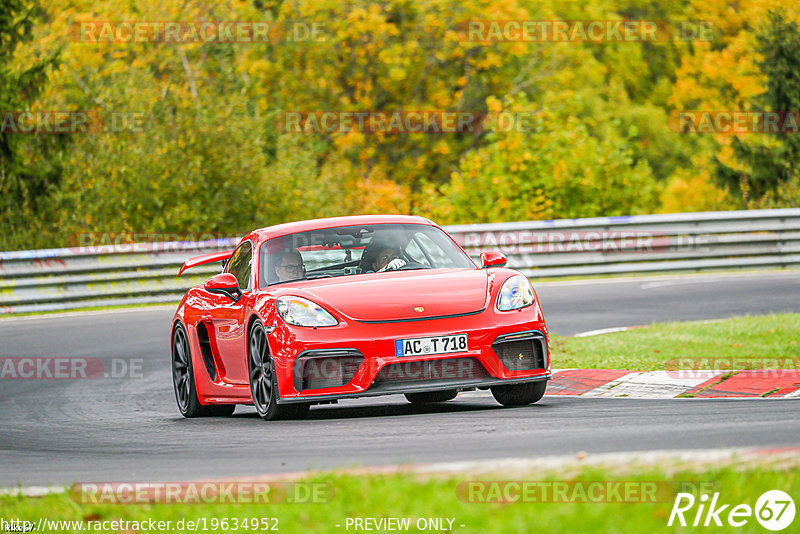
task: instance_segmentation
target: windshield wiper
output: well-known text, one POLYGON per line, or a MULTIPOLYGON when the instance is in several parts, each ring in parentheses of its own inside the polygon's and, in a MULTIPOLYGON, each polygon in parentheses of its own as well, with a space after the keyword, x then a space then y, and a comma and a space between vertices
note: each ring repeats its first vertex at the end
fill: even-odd
POLYGON ((324 273, 319 273, 321 274, 307 275, 305 279, 307 280, 311 280, 316 279, 333 277, 335 275, 324 273))

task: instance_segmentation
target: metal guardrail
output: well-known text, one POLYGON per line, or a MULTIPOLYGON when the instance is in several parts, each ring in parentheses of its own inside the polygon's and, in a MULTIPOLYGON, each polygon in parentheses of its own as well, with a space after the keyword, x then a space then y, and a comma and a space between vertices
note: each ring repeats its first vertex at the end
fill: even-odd
POLYGON ((131 305, 144 303, 177 302, 189 287, 201 283, 204 279, 220 270, 220 265, 206 265, 195 268, 178 278, 178 271, 186 258, 216 251, 234 248, 240 238, 225 238, 195 242, 167 242, 93 246, 24 251, 0 252, 0 315, 41 311, 64 310, 97 306, 131 305))
POLYGON ((761 210, 630 216, 451 226, 446 229, 474 256, 481 250, 497 249, 509 257, 509 266, 518 269, 530 277, 554 277, 711 270, 716 269, 782 267, 800 265, 800 209, 761 210))
MULTIPOLYGON (((449 226, 444 228, 475 258, 483 250, 499 250, 508 256, 508 265, 533 278, 749 268, 800 266, 800 209, 780 209, 593 218, 449 226)), ((177 271, 187 257, 233 248, 238 237, 196 242, 147 243, 123 246, 82 247, 24 251, 0 252, 0 315, 99 306, 165 302, 177 302, 186 290, 219 270, 218 264, 194 268, 178 279, 177 271)))

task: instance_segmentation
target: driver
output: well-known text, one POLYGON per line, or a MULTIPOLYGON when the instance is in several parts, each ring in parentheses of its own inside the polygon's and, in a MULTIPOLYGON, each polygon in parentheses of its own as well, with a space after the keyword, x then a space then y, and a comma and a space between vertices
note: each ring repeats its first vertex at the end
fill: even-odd
POLYGON ((388 270, 397 270, 406 265, 406 261, 399 257, 401 254, 399 248, 391 246, 384 246, 379 248, 376 256, 372 263, 372 267, 375 272, 382 272, 388 270))
POLYGON ((275 264, 275 272, 280 282, 284 281, 297 280, 305 278, 305 268, 302 256, 298 250, 294 249, 280 253, 275 264))

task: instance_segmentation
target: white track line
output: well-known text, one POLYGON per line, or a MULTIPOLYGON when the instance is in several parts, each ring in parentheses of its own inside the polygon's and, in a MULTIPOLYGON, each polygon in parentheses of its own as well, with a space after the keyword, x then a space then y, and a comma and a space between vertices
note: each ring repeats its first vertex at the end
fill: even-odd
POLYGON ((631 330, 637 328, 642 328, 642 326, 624 326, 620 327, 613 327, 594 330, 587 331, 578 333, 573 335, 572 337, 580 338, 581 337, 590 337, 605 334, 626 331, 631 330))
POLYGON ((735 278, 762 278, 766 276, 777 277, 786 277, 797 278, 800 274, 800 269, 788 269, 740 272, 723 272, 689 273, 670 275, 636 276, 622 276, 603 278, 595 278, 557 281, 545 281, 537 282, 535 276, 529 276, 535 286, 549 286, 554 287, 563 286, 590 285, 614 283, 650 283, 662 281, 689 281, 694 278, 703 279, 699 281, 705 282, 735 278))
POLYGON ((177 310, 177 301, 173 304, 158 304, 124 308, 116 308, 104 310, 92 310, 68 312, 60 312, 44 313, 36 315, 26 315, 17 317, 13 316, 0 316, 0 324, 7 322, 39 320, 48 320, 66 318, 116 314, 167 310, 177 310))
POLYGON ((67 492, 67 488, 62 486, 29 486, 27 487, 23 487, 6 489, 0 488, 0 496, 7 496, 16 497, 20 496, 31 497, 39 497, 51 494, 59 494, 67 492))

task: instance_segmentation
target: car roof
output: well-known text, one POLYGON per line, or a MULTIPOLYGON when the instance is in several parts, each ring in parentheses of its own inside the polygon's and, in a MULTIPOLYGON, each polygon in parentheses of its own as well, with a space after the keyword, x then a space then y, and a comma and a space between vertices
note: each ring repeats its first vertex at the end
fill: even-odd
POLYGON ((418 216, 402 215, 360 215, 351 216, 324 218, 284 223, 258 229, 251 231, 244 239, 256 237, 261 241, 299 232, 330 228, 368 224, 422 224, 430 226, 436 226, 433 222, 426 218, 418 216))

